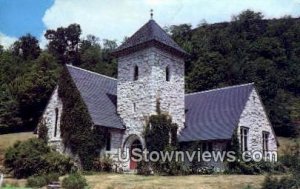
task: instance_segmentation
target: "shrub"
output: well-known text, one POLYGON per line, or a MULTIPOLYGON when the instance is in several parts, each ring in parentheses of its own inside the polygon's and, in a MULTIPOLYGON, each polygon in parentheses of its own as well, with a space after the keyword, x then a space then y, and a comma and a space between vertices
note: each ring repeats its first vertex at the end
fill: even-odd
POLYGON ((143 160, 141 162, 140 160, 137 164, 137 174, 141 175, 145 175, 146 176, 150 175, 152 171, 151 172, 151 168, 150 163, 143 160))
POLYGON ((44 162, 44 167, 40 172, 40 174, 45 174, 53 172, 60 174, 58 175, 63 175, 69 173, 73 169, 74 165, 71 159, 71 158, 65 156, 60 154, 61 153, 53 151, 50 153, 48 153, 43 156, 44 162))
POLYGON ((214 168, 211 166, 203 166, 199 168, 196 170, 197 175, 198 174, 203 174, 201 175, 205 174, 205 175, 209 174, 213 174, 214 172, 214 168))
MULTIPOLYGON (((178 143, 177 140, 177 128, 178 128, 177 124, 173 123, 171 117, 165 114, 162 114, 160 110, 160 103, 157 99, 157 115, 151 115, 144 132, 145 140, 146 145, 149 152, 156 151, 160 151, 169 152, 177 150, 178 143)), ((188 169, 184 164, 180 162, 170 161, 157 161, 159 162, 154 162, 150 164, 147 164, 155 173, 171 175, 184 174, 188 169)), ((142 163, 139 170, 140 174, 144 173, 149 174, 148 166, 145 168, 141 167, 143 163, 142 163)))
POLYGON ((54 181, 59 181, 59 178, 60 174, 56 173, 50 173, 45 176, 46 178, 46 180, 48 184, 54 181))
POLYGON ((62 183, 62 187, 66 189, 84 189, 87 185, 86 179, 78 173, 74 173, 76 174, 72 174, 67 177, 63 179, 62 183))
POLYGON ((55 181, 59 181, 59 174, 57 173, 50 173, 50 174, 39 176, 33 176, 28 178, 27 181, 27 186, 30 187, 39 187, 39 188, 51 183, 51 182, 55 181))
POLYGON ((23 142, 18 142, 16 143, 6 151, 5 156, 4 164, 7 169, 12 172, 15 177, 20 178, 25 178, 34 175, 41 175, 46 174, 50 172, 55 172, 60 174, 64 174, 69 172, 72 168, 73 164, 70 158, 68 158, 56 152, 51 151, 51 150, 43 140, 34 138, 23 142))
POLYGON ((109 156, 103 156, 103 157, 96 159, 93 164, 95 166, 93 166, 95 171, 100 171, 111 172, 112 170, 113 163, 113 159, 109 156))
POLYGON ((226 174, 227 173, 233 174, 232 173, 236 174, 240 174, 255 175, 265 173, 272 173, 277 171, 278 172, 282 172, 283 170, 282 166, 278 163, 274 163, 266 161, 256 162, 253 161, 247 162, 240 161, 240 162, 237 161, 230 164, 231 166, 229 170, 226 170, 226 174))
POLYGON ((274 178, 276 177, 267 176, 262 186, 262 189, 291 189, 295 188, 296 189, 300 187, 300 183, 295 178, 287 176, 283 177, 280 179, 274 178))
POLYGON ((29 177, 27 180, 27 185, 28 187, 39 188, 47 185, 47 181, 45 177, 43 176, 38 176, 34 177, 29 177))

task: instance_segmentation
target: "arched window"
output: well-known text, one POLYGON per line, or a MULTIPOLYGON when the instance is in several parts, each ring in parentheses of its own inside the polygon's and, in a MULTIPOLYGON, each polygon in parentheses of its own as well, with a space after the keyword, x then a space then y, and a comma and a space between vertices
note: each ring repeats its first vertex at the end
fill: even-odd
POLYGON ((58 112, 59 114, 58 109, 59 108, 55 108, 55 124, 54 133, 54 137, 56 137, 57 133, 58 117, 58 112))
POLYGON ((166 68, 166 81, 170 81, 170 69, 168 65, 166 68))
POLYGON ((138 66, 135 66, 134 69, 134 81, 138 80, 139 74, 139 70, 138 66))

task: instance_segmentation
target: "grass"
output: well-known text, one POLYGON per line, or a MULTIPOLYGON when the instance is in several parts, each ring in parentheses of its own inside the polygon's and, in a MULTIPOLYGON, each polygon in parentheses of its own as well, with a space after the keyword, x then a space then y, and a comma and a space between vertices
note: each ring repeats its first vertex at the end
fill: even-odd
POLYGON ((124 174, 98 174, 96 175, 92 175, 86 176, 89 186, 94 189, 152 189, 156 188, 165 189, 171 189, 175 188, 182 189, 242 189, 250 185, 252 189, 260 188, 263 181, 264 181, 265 175, 200 175, 178 176, 144 176, 124 174))

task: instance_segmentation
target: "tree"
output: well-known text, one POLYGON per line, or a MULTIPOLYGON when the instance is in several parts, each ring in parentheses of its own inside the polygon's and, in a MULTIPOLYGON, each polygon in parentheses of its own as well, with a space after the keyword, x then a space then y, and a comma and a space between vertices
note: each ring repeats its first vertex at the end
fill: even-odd
POLYGON ((0 43, 0 53, 1 55, 4 51, 4 48, 0 43))
POLYGON ((111 51, 117 48, 117 44, 115 40, 111 40, 105 39, 103 41, 103 45, 104 49, 109 50, 107 51, 111 51))
POLYGON ((78 51, 80 39, 81 31, 80 25, 76 24, 72 24, 67 27, 68 28, 60 27, 55 30, 47 30, 45 34, 45 38, 49 41, 48 48, 51 53, 58 59, 59 63, 63 64, 70 63, 75 64, 75 65, 79 63, 80 59, 78 51))
POLYGON ((19 40, 14 43, 12 48, 15 55, 20 57, 24 59, 25 60, 30 60, 35 59, 40 55, 41 51, 40 47, 39 46, 38 41, 35 37, 30 34, 27 34, 27 35, 20 37, 19 40))

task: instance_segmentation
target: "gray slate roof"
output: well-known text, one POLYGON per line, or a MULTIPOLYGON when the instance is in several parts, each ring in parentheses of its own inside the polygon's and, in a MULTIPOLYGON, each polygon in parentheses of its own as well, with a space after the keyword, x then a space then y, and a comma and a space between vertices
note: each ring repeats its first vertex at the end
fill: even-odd
POLYGON ((85 103, 86 104, 91 117, 95 125, 102 126, 119 129, 125 129, 120 118, 117 114, 116 104, 117 102, 116 93, 117 95, 117 81, 116 79, 93 72, 76 67, 67 64, 67 68, 69 72, 85 103))
POLYGON ((118 54, 124 51, 136 48, 140 48, 144 45, 152 45, 160 47, 166 50, 172 50, 182 55, 186 55, 186 52, 168 35, 155 21, 151 19, 127 40, 114 51, 114 54, 118 54))
MULTIPOLYGON (((254 84, 250 84, 240 85, 200 92, 188 94, 185 95, 185 100, 186 118, 185 127, 177 138, 182 142, 186 141, 209 140, 224 140, 231 139, 233 132, 237 125, 241 114, 245 106, 251 92, 254 88, 254 84)), ((121 129, 125 128, 117 112, 116 104, 117 106, 117 80, 113 78, 76 67, 68 65, 66 65, 82 97, 88 108, 90 114, 95 125, 103 126, 111 128, 121 129)))
POLYGON ((254 88, 254 84, 250 83, 250 84, 241 85, 217 89, 195 93, 187 94, 185 97, 186 121, 185 123, 186 127, 181 131, 178 137, 179 141, 183 142, 186 141, 209 140, 224 140, 231 139, 233 132, 237 126, 241 115, 244 108, 251 92, 254 88))

